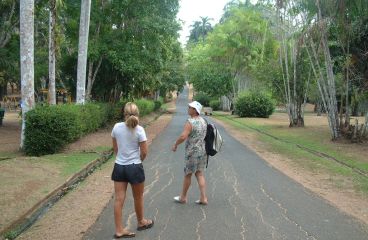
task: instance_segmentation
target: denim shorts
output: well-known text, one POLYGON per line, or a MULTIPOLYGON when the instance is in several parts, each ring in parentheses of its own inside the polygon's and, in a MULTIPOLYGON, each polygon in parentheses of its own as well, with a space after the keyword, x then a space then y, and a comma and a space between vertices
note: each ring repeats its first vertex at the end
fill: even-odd
POLYGON ((136 184, 141 183, 145 181, 145 176, 144 169, 142 164, 138 164, 122 165, 115 163, 111 178, 113 181, 120 182, 127 182, 131 184, 136 184))

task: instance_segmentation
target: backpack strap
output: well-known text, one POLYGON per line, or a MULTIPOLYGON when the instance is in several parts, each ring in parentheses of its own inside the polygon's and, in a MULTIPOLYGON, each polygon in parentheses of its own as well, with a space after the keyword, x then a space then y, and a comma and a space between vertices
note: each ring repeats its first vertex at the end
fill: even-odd
POLYGON ((208 124, 209 124, 206 118, 204 117, 202 117, 208 126, 208 124))
MULTIPOLYGON (((207 153, 206 157, 207 155, 206 164, 206 168, 208 168, 208 164, 209 156, 207 153)), ((208 124, 209 124, 206 118, 203 117, 203 118, 208 126, 208 124)))

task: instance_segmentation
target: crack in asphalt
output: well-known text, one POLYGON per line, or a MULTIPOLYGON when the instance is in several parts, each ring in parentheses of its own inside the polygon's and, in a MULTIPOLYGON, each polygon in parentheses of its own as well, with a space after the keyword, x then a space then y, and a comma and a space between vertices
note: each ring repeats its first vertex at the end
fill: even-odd
MULTIPOLYGON (((161 240, 161 236, 166 230, 171 220, 171 211, 167 219, 167 220, 162 229, 158 235, 158 240, 161 240)), ((157 213, 158 215, 158 210, 157 213)))
POLYGON ((241 224, 242 231, 240 232, 240 236, 241 235, 243 240, 246 240, 246 235, 245 237, 246 229, 246 223, 244 221, 244 215, 241 219, 241 222, 242 226, 241 224))
POLYGON ((262 183, 260 188, 263 194, 270 200, 274 203, 284 212, 282 215, 284 219, 285 219, 294 225, 309 239, 313 240, 317 240, 314 236, 307 231, 302 228, 302 226, 290 218, 287 214, 288 210, 284 207, 283 207, 281 203, 278 202, 267 193, 263 186, 263 184, 262 183))
POLYGON ((168 187, 172 184, 174 178, 174 174, 171 172, 170 167, 166 170, 168 171, 161 176, 163 176, 167 174, 171 175, 171 176, 167 184, 163 186, 160 190, 156 191, 151 197, 151 200, 149 204, 147 205, 150 206, 152 205, 154 201, 156 196, 157 196, 161 193, 168 187))
POLYGON ((199 208, 201 209, 203 218, 197 223, 196 232, 197 236, 197 240, 200 240, 201 238, 201 234, 200 236, 199 230, 201 226, 201 225, 205 220, 206 222, 207 216, 203 207, 199 208))
POLYGON ((263 213, 261 209, 260 208, 260 202, 257 202, 252 195, 254 201, 256 202, 256 210, 261 220, 264 225, 270 228, 270 232, 272 236, 272 239, 276 239, 275 237, 275 233, 277 233, 277 228, 271 224, 264 220, 263 213))

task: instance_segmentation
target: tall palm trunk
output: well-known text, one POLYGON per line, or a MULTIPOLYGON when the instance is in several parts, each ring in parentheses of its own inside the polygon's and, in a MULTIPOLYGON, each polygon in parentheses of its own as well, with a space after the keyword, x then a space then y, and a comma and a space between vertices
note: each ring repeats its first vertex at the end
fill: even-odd
POLYGON ((279 60, 280 66, 282 73, 284 93, 284 97, 286 105, 286 109, 289 119, 289 127, 304 127, 304 120, 303 109, 305 105, 302 99, 298 97, 298 91, 302 91, 298 85, 303 84, 297 81, 298 75, 298 57, 300 53, 300 47, 297 43, 295 37, 290 33, 294 30, 287 25, 289 21, 286 16, 286 11, 287 11, 284 0, 279 0, 277 3, 277 14, 278 18, 277 22, 279 27, 278 39, 280 43, 279 56, 279 60), (291 35, 290 39, 287 38, 286 35, 291 35), (285 11, 281 12, 282 7, 285 11))
MULTIPOLYGON (((336 96, 335 77, 333 71, 333 69, 331 57, 326 34, 326 24, 321 24, 321 31, 322 37, 321 41, 323 49, 325 59, 326 71, 327 81, 328 103, 329 107, 328 116, 330 123, 332 138, 334 141, 340 137, 340 131, 339 126, 340 128, 339 120, 337 102, 336 96)), ((322 17, 319 0, 317 0, 317 4, 319 15, 321 21, 322 17)))
POLYGON ((326 111, 331 134, 332 140, 337 140, 340 136, 340 121, 338 113, 335 82, 335 77, 333 71, 333 66, 332 62, 326 34, 327 29, 327 24, 322 17, 320 6, 320 1, 316 0, 316 5, 318 9, 318 22, 320 37, 320 41, 321 49, 323 52, 323 56, 324 64, 321 63, 321 57, 315 43, 311 37, 310 40, 310 47, 312 51, 309 51, 308 47, 306 47, 307 52, 309 57, 311 66, 317 80, 317 83, 324 108, 326 111))
POLYGON ((53 104, 52 105, 56 104, 56 100, 55 83, 56 82, 55 75, 56 62, 56 58, 55 54, 56 50, 55 30, 56 24, 56 0, 50 0, 49 23, 49 81, 48 90, 49 104, 53 104))
POLYGON ((86 75, 87 69, 87 62, 88 44, 89 26, 90 18, 91 0, 82 0, 81 5, 80 25, 79 34, 78 58, 77 79, 76 102, 80 104, 84 104, 85 100, 86 75))
POLYGON ((20 53, 21 75, 21 83, 22 105, 22 122, 21 143, 20 147, 23 148, 24 144, 25 120, 26 113, 33 108, 35 104, 34 95, 34 0, 21 0, 20 3, 20 53))

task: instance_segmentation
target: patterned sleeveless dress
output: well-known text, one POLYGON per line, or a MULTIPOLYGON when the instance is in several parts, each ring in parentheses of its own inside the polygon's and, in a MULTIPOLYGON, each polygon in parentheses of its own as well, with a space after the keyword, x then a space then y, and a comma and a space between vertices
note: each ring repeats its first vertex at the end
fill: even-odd
POLYGON ((206 157, 205 144, 204 140, 206 133, 207 129, 207 125, 205 121, 202 117, 197 117, 195 118, 189 118, 187 121, 192 125, 192 130, 187 139, 185 146, 185 166, 184 171, 186 175, 192 173, 199 171, 203 171, 205 167, 206 163, 206 157))

